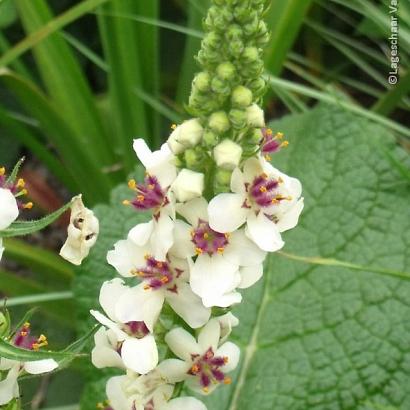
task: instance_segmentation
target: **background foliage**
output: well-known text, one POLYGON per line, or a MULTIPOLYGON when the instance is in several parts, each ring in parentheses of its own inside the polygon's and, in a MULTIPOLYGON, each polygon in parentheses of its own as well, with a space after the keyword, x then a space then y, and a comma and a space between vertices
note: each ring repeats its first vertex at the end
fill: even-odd
MULTIPOLYGON (((243 361, 231 388, 221 389, 209 399, 209 409, 221 410, 274 409, 405 409, 410 407, 408 389, 410 377, 408 307, 409 253, 409 202, 408 121, 410 80, 407 69, 410 38, 410 8, 404 1, 400 6, 401 79, 394 88, 387 85, 389 65, 387 37, 389 31, 388 2, 348 1, 273 0, 267 19, 273 36, 266 57, 266 69, 272 85, 265 104, 268 118, 287 117, 272 124, 274 131, 283 131, 292 144, 274 157, 274 164, 303 182, 306 204, 299 228, 287 235, 284 253, 270 258, 262 284, 244 294, 247 302, 236 310, 242 321, 233 338, 243 347, 243 361), (353 268, 340 267, 341 262, 354 264, 353 268), (326 103, 312 109, 318 100, 326 103)), ((84 192, 88 204, 106 203, 95 207, 101 222, 101 238, 81 270, 75 271, 52 254, 63 237, 64 222, 25 243, 11 239, 6 242, 5 264, 0 269, 0 293, 10 297, 9 304, 16 319, 29 306, 38 305, 42 308, 35 324, 47 333, 57 349, 68 344, 76 333, 85 331, 89 307, 95 307, 101 281, 115 274, 105 263, 105 253, 141 217, 119 204, 129 194, 124 186, 113 188, 135 169, 136 161, 129 142, 136 136, 144 136, 154 148, 168 136, 170 123, 182 120, 195 65, 193 59, 202 38, 201 20, 207 10, 207 1, 57 0, 4 0, 0 2, 0 161, 11 165, 22 152, 27 154, 26 176, 32 196, 45 197, 43 202, 36 201, 38 213, 52 210, 73 193, 84 192), (68 290, 73 283, 74 299, 68 290)), ((99 372, 93 372, 84 360, 74 362, 74 368, 42 381, 28 381, 24 391, 26 408, 73 405, 75 409, 87 381, 81 408, 95 408, 95 403, 104 399, 99 372)))

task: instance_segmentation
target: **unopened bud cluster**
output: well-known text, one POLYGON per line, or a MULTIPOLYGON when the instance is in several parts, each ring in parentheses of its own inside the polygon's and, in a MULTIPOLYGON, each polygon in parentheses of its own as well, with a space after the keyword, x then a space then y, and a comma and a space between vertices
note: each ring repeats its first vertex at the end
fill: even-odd
POLYGON ((195 118, 185 122, 175 130, 170 139, 170 149, 178 156, 181 168, 186 168, 203 173, 213 178, 212 184, 214 193, 227 191, 229 186, 224 183, 230 176, 229 171, 238 166, 241 161, 255 154, 259 147, 262 136, 261 128, 265 127, 263 111, 259 106, 266 88, 266 83, 263 77, 263 50, 269 40, 269 34, 265 23, 262 18, 266 10, 267 4, 266 0, 213 0, 212 5, 204 22, 205 34, 197 59, 202 70, 197 73, 193 81, 188 110, 195 118))

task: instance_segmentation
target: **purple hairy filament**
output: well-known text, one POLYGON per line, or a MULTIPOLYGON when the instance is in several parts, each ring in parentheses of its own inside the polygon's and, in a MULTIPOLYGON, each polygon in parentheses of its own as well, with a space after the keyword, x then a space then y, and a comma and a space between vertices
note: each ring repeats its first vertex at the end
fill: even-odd
POLYGON ((271 128, 262 128, 261 130, 263 138, 261 145, 261 151, 268 161, 270 159, 268 155, 278 152, 282 148, 286 147, 288 144, 287 140, 282 141, 283 137, 283 134, 279 132, 273 135, 271 128))
POLYGON ((223 253, 224 249, 229 243, 229 233, 220 233, 211 229, 208 222, 199 219, 198 227, 191 232, 192 242, 194 243, 196 252, 199 255, 207 252, 210 256, 216 253, 223 253))
POLYGON ((42 347, 49 345, 46 336, 41 335, 37 338, 30 335, 30 323, 26 322, 17 332, 14 338, 13 342, 15 346, 28 350, 33 350, 37 351, 42 347))
POLYGON ((128 183, 129 188, 133 190, 136 194, 135 198, 131 200, 126 200, 122 202, 126 205, 132 205, 135 209, 140 210, 156 209, 162 206, 166 201, 166 194, 155 176, 147 174, 144 180, 144 183, 138 183, 134 180, 130 180, 128 183))
POLYGON ((215 356, 211 346, 202 356, 197 354, 193 354, 191 355, 193 363, 191 367, 187 373, 193 376, 198 376, 200 384, 204 392, 208 392, 210 384, 216 384, 220 383, 231 384, 231 379, 225 375, 221 369, 228 361, 228 357, 215 356))
POLYGON ((123 329, 128 335, 134 337, 138 339, 140 339, 144 337, 149 334, 149 330, 146 325, 143 321, 131 321, 124 324, 123 329))
POLYGON ((171 268, 170 263, 166 261, 159 261, 149 255, 145 256, 146 262, 145 266, 132 271, 133 274, 146 282, 144 287, 146 290, 150 289, 157 290, 163 288, 165 288, 171 291, 176 291, 176 285, 173 283, 175 278, 178 278, 183 272, 179 269, 175 268, 171 268))
POLYGON ((253 183, 247 186, 248 193, 252 201, 258 206, 263 208, 272 206, 279 203, 283 200, 290 200, 291 198, 284 196, 278 192, 279 185, 283 182, 281 178, 276 179, 270 178, 265 174, 263 174, 258 176, 254 179, 253 183))
MULTIPOLYGON (((6 170, 4 167, 0 167, 0 188, 7 189, 17 198, 22 196, 27 195, 28 191, 25 187, 25 183, 24 179, 20 178, 15 182, 8 182, 7 179, 6 170)), ((19 209, 30 209, 34 206, 32 202, 24 203, 17 199, 17 204, 19 209)))

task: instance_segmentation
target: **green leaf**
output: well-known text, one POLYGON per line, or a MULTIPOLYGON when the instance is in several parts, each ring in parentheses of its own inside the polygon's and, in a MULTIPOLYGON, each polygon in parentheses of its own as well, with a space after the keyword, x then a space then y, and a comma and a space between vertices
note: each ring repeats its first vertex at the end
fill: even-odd
POLYGON ((1 231, 0 232, 0 237, 4 238, 9 237, 21 236, 31 234, 38 231, 43 229, 52 223, 60 217, 63 213, 69 209, 71 205, 71 201, 66 204, 57 210, 42 218, 38 220, 28 221, 18 221, 14 222, 7 228, 1 231))
MULTIPOLYGON (((410 328, 407 324, 410 311, 408 299, 410 284, 400 277, 410 270, 410 234, 409 189, 401 183, 403 177, 390 164, 380 146, 389 151, 394 147, 394 139, 388 130, 339 107, 320 106, 312 111, 288 117, 271 125, 272 129, 282 131, 290 141, 290 146, 273 157, 274 165, 303 182, 306 205, 298 227, 285 235, 285 254, 272 255, 267 262, 263 280, 253 288, 244 292, 244 302, 233 310, 241 320, 231 339, 242 347, 242 362, 233 377, 233 385, 221 387, 208 397, 201 397, 211 410, 328 410, 410 408, 410 368, 406 366, 410 344, 410 328)), ((100 239, 89 258, 81 268, 75 288, 81 319, 89 326, 89 309, 98 306, 98 292, 102 281, 114 277, 115 271, 105 263, 106 254, 116 240, 123 238, 138 218, 120 204, 127 192, 125 186, 114 190, 111 204, 96 207, 102 229, 100 239)), ((105 399, 94 395, 94 401, 105 399)))

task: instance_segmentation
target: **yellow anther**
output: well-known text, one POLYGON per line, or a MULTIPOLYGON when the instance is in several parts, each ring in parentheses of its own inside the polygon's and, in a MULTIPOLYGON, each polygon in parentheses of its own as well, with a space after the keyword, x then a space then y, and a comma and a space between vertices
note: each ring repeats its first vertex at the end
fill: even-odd
POLYGON ((195 231, 193 230, 192 229, 190 233, 191 237, 194 237, 195 235, 195 231))
POLYGON ((148 284, 145 284, 143 288, 144 290, 148 290, 152 287, 148 284))
POLYGON ((150 254, 146 253, 144 256, 145 261, 146 260, 150 258, 150 254))
POLYGON ((268 179, 268 175, 266 173, 262 173, 261 176, 263 179, 268 179))
POLYGON ((224 382, 224 384, 228 385, 232 383, 232 379, 229 377, 225 377, 224 382))
POLYGON ((207 387, 203 387, 202 391, 203 390, 206 394, 207 393, 209 392, 209 388, 207 387))
POLYGON ((281 177, 278 178, 278 183, 280 184, 284 182, 283 178, 281 177))
POLYGON ((208 239, 209 237, 209 235, 206 231, 203 235, 204 240, 205 239, 208 239))
POLYGON ((281 132, 277 132, 275 135, 276 138, 278 139, 282 139, 284 136, 285 135, 281 132))
POLYGON ((46 342, 47 340, 46 336, 42 334, 41 334, 38 339, 38 342, 46 342))
POLYGON ((225 357, 224 355, 223 360, 226 365, 229 361, 229 358, 226 356, 225 357))
POLYGON ((288 146, 289 144, 290 143, 286 140, 284 141, 280 144, 281 149, 282 148, 284 148, 288 146))
POLYGON ((230 237, 230 233, 225 233, 224 235, 226 239, 229 239, 230 237))
POLYGON ((28 332, 26 331, 22 331, 21 330, 20 335, 24 337, 28 335, 28 332))
POLYGON ((265 193, 263 192, 267 192, 267 188, 264 186, 262 186, 259 188, 260 192, 265 193))
POLYGON ((21 195, 27 195, 28 192, 27 189, 22 189, 20 192, 21 195))
POLYGON ((0 176, 6 175, 5 174, 6 170, 5 167, 0 167, 0 176))
POLYGON ((132 179, 128 181, 128 186, 130 189, 134 190, 136 189, 136 185, 137 185, 135 180, 133 179, 132 179))
POLYGON ((103 403, 100 402, 96 404, 96 408, 99 409, 104 409, 105 407, 103 403))
POLYGON ((272 129, 268 128, 267 128, 265 132, 266 132, 267 135, 272 135, 273 131, 272 133, 272 129))
POLYGON ((195 374, 199 372, 199 370, 200 370, 198 365, 194 364, 191 368, 191 372, 195 374))
POLYGON ((200 248, 198 247, 197 246, 195 250, 197 254, 197 255, 201 255, 203 252, 204 251, 200 248))
POLYGON ((271 157, 270 156, 266 154, 264 157, 265 160, 269 162, 271 161, 271 157))
POLYGON ((175 130, 177 127, 177 126, 175 123, 171 125, 171 129, 175 130))
POLYGON ((217 250, 218 253, 222 254, 224 251, 224 247, 218 247, 217 250))
POLYGON ((32 325, 28 322, 25 322, 23 325, 24 328, 28 328, 32 325))
POLYGON ((151 191, 152 190, 155 188, 155 185, 151 184, 149 184, 148 187, 151 191))
POLYGON ((16 187, 19 188, 24 188, 25 184, 25 182, 23 178, 19 178, 21 179, 18 179, 16 187))
POLYGON ((127 206, 131 204, 132 203, 128 200, 123 200, 122 203, 123 205, 127 206))
POLYGON ((23 205, 24 210, 25 209, 32 209, 33 207, 33 203, 31 202, 29 202, 23 205))
POLYGON ((138 195, 137 197, 137 201, 142 202, 144 201, 145 197, 144 195, 138 195))
POLYGON ((166 276, 162 276, 164 277, 161 277, 160 281, 164 284, 168 283, 169 282, 169 278, 166 276))
POLYGON ((157 261, 156 265, 158 268, 162 268, 163 267, 163 263, 159 261, 157 261))

